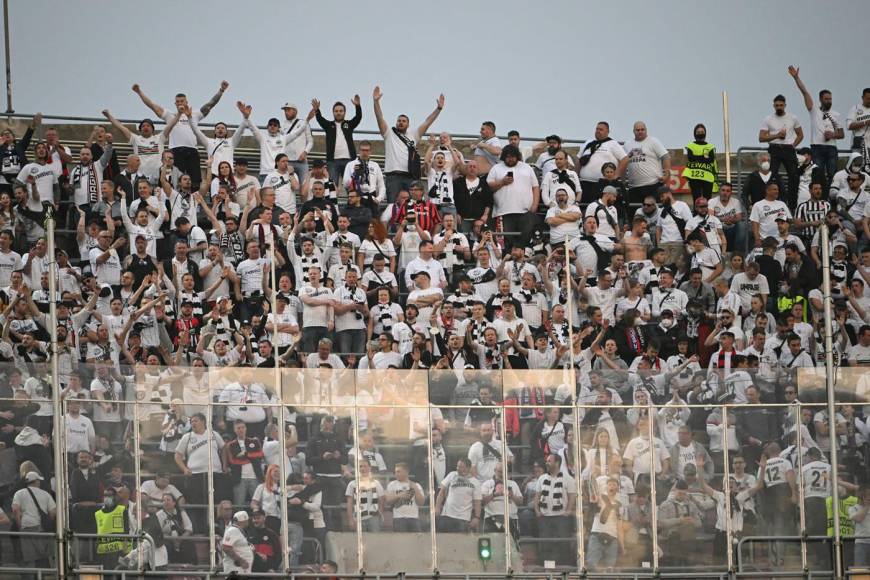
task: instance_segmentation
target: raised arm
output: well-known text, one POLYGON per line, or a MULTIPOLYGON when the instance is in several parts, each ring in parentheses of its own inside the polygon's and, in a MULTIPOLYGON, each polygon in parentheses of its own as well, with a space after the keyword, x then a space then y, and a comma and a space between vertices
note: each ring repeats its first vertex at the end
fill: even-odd
POLYGON ((375 115, 380 133, 381 133, 384 137, 389 129, 388 125, 384 119, 380 102, 383 94, 379 86, 376 86, 373 91, 373 102, 375 115))
POLYGON ((804 99, 805 108, 809 111, 813 109, 813 100, 811 95, 799 75, 799 68, 792 65, 788 66, 788 75, 792 76, 796 84, 804 99))
POLYGON ((134 133, 114 117, 108 109, 104 109, 102 112, 103 116, 107 118, 111 125, 121 132, 128 141, 131 140, 134 133))
POLYGON ((203 118, 207 116, 211 110, 219 101, 229 86, 229 84, 226 80, 222 80, 218 92, 212 96, 210 100, 203 105, 200 109, 203 118))
POLYGON ((160 106, 155 103, 147 96, 143 92, 138 84, 133 84, 132 89, 140 98, 145 105, 155 113, 158 117, 162 119, 165 113, 164 108, 160 106))
POLYGON ((418 131, 421 137, 425 134, 440 114, 444 107, 445 97, 443 93, 439 95, 436 103, 436 107, 418 128, 418 131))

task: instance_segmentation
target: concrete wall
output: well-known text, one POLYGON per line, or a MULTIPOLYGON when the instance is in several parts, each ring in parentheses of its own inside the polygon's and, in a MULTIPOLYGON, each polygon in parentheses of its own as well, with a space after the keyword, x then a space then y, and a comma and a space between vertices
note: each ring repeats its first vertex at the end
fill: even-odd
MULTIPOLYGON (((431 543, 429 533, 384 533, 363 533, 365 561, 364 569, 371 572, 382 570, 417 572, 431 570, 431 543)), ((438 534, 439 570, 444 573, 449 572, 475 573, 482 572, 499 572, 505 569, 504 536, 497 534, 483 535, 491 539, 493 556, 486 570, 477 555, 477 540, 480 536, 473 534, 438 534)), ((330 532, 327 537, 327 551, 338 564, 340 572, 356 572, 358 567, 356 533, 346 532, 330 532)), ((511 568, 518 571, 523 569, 518 551, 514 548, 511 568)))

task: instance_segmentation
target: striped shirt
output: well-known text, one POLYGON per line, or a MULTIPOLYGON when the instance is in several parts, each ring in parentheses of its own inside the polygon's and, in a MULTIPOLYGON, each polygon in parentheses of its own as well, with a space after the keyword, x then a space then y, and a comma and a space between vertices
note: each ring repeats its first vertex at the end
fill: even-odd
MULTIPOLYGON (((807 222, 818 222, 823 221, 825 216, 830 209, 830 205, 828 201, 811 199, 797 206, 795 214, 795 218, 807 222)), ((810 226, 802 228, 799 234, 804 237, 809 238, 813 236, 815 228, 810 226)))

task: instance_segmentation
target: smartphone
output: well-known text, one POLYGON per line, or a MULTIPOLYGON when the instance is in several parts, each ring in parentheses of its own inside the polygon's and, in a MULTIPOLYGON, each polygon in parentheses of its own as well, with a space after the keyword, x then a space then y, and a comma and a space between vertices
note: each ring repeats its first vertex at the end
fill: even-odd
POLYGON ((507 177, 512 178, 513 178, 513 171, 508 171, 506 175, 507 177))

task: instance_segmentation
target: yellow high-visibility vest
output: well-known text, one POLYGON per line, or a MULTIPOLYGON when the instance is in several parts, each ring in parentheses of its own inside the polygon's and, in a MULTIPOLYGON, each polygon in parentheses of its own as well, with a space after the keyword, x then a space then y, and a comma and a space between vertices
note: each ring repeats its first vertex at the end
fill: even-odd
POLYGON ((126 506, 118 505, 112 511, 108 512, 101 509, 95 512, 96 526, 96 532, 100 537, 97 538, 97 554, 108 554, 125 552, 130 549, 130 544, 126 539, 119 538, 102 537, 112 534, 125 534, 124 519, 127 517, 126 512, 126 506))

